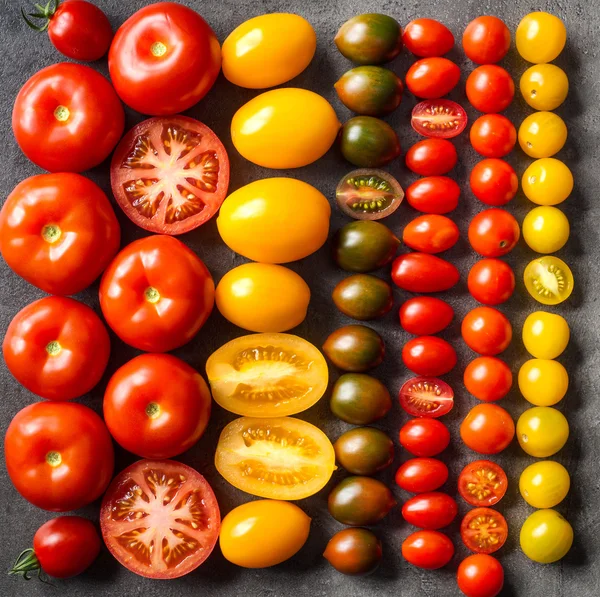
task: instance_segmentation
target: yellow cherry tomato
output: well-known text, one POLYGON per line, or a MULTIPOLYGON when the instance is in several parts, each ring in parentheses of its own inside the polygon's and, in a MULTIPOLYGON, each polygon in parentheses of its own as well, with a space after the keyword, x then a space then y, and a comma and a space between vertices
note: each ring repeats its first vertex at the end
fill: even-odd
POLYGON ((531 355, 538 359, 555 359, 565 350, 568 344, 570 336, 570 331, 569 326, 565 318, 559 315, 542 311, 537 311, 529 315, 524 322, 522 333, 523 342, 526 348, 531 355))
POLYGON ((544 12, 534 12, 525 16, 520 22, 516 31, 516 46, 519 53, 525 60, 537 64, 550 62, 557 58, 565 46, 567 35, 566 28, 562 20, 554 15, 544 12))
POLYGON ((522 178, 522 187, 523 191, 529 200, 539 205, 556 205, 562 203, 570 194, 573 188, 574 183, 572 173, 566 165, 558 159, 552 158, 543 158, 537 160, 531 164, 525 171, 522 178))
POLYGON ((573 541, 573 529, 567 520, 554 510, 550 509, 543 509, 533 513, 525 520, 520 533, 520 543, 523 553, 533 561, 544 564, 556 562, 565 556, 571 548, 573 541))
POLYGON ((567 129, 566 125, 560 116, 552 112, 546 111, 540 111, 532 114, 523 120, 518 132, 518 137, 519 143, 523 151, 529 156, 535 158, 548 158, 559 152, 565 144, 567 139, 567 129))
POLYGON ((252 18, 238 26, 225 40, 222 47, 222 67, 224 76, 231 82, 242 87, 256 89, 266 88, 282 84, 299 75, 310 64, 316 49, 316 34, 310 23, 299 15, 284 13, 273 13, 252 18))
POLYGON ((276 565, 289 559, 300 550, 308 538, 311 520, 299 507, 289 502, 274 500, 257 500, 240 505, 227 514, 221 523, 220 538, 220 547, 225 558, 236 565, 247 568, 263 568, 276 565))
POLYGON ((561 502, 568 494, 570 487, 570 477, 566 468, 558 462, 546 460, 537 462, 527 467, 522 473, 519 480, 519 489, 523 498, 527 503, 535 508, 552 508, 561 502))
POLYGON ((568 94, 569 86, 568 78, 565 72, 560 68, 553 64, 541 64, 532 66, 525 71, 520 80, 520 89, 523 96, 528 105, 537 110, 553 110, 560 106, 565 100, 568 94))
POLYGON ((522 449, 531 456, 539 458, 544 458, 554 455, 565 445, 569 435, 569 423, 563 414, 555 408, 545 407, 535 407, 527 410, 519 417, 516 427, 517 439, 522 449))
POLYGON ((550 206, 539 206, 529 211, 523 222, 522 231, 524 240, 531 249, 539 253, 546 254, 552 253, 561 249, 566 243, 570 234, 570 226, 569 221, 565 214, 557 208, 550 206))
POLYGON ((327 152, 335 140, 341 125, 333 108, 323 97, 311 91, 295 88, 282 88, 263 93, 246 103, 234 114, 231 125, 232 142, 240 154, 249 161, 267 168, 284 169, 301 167, 316 161, 327 152))
POLYGON ((324 195, 307 183, 292 178, 270 178, 253 182, 232 193, 222 204, 217 221, 218 230, 224 242, 234 251, 252 260, 268 263, 285 263, 304 258, 319 249, 326 241, 328 236, 331 207, 324 195))
POLYGON ((557 305, 568 299, 572 292, 574 284, 573 274, 567 264, 559 258, 552 256, 545 256, 533 260, 527 266, 524 272, 524 279, 526 287, 529 293, 539 302, 546 305, 557 305))
POLYGON ((569 377, 565 368, 560 362, 548 359, 530 359, 521 366, 518 376, 518 382, 519 388, 524 398, 529 402, 537 406, 552 406, 559 402, 566 394, 569 384, 569 377))

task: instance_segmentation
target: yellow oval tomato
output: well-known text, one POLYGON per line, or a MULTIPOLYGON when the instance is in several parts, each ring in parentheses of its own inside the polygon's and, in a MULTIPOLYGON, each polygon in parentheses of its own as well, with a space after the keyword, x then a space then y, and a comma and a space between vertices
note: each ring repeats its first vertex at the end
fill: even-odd
POLYGON ((573 274, 567 264, 559 258, 552 256, 546 256, 535 259, 528 264, 524 272, 524 279, 526 288, 533 298, 545 305, 557 305, 568 299, 573 290, 574 284, 573 274))
POLYGON ((568 133, 566 125, 562 118, 553 112, 545 111, 540 111, 532 114, 525 118, 521 124, 518 133, 518 137, 519 143, 523 151, 529 156, 535 158, 547 158, 552 156, 560 151, 566 143, 568 133))
POLYGON ((220 474, 235 487, 250 494, 272 499, 293 500, 303 499, 321 490, 328 482, 335 469, 335 454, 331 442, 323 432, 313 425, 301 420, 289 417, 275 418, 253 418, 241 417, 231 422, 223 429, 216 449, 215 464, 220 474))
POLYGON ((551 62, 561 53, 565 45, 567 36, 566 28, 562 20, 554 15, 544 12, 532 12, 524 17, 520 22, 516 31, 516 46, 519 53, 525 60, 537 64, 551 62))
POLYGON ((562 203, 570 194, 573 188, 574 183, 572 174, 568 167, 558 159, 552 158, 541 158, 532 163, 525 171, 522 177, 522 187, 523 191, 529 200, 539 205, 556 205, 562 203))
POLYGON ((254 17, 239 25, 225 40, 222 47, 222 67, 224 76, 231 82, 242 87, 256 89, 272 87, 286 82, 300 74, 310 64, 316 49, 316 34, 310 23, 301 16, 287 13, 274 13, 254 17))
POLYGON ((520 89, 523 96, 528 105, 537 110, 553 110, 560 106, 565 100, 568 94, 569 86, 569 82, 566 73, 560 68, 553 64, 542 64, 532 66, 524 72, 520 80, 520 89))
POLYGON ((573 530, 570 524, 557 511, 550 509, 543 509, 533 513, 525 520, 520 533, 520 543, 523 553, 533 561, 544 564, 556 562, 565 556, 571 548, 573 541, 573 530))
POLYGON ((525 411, 518 419, 516 429, 517 438, 522 449, 531 456, 539 458, 546 458, 558 452, 565 444, 569 435, 569 427, 568 422, 564 415, 556 409, 548 407, 534 407, 525 411))
MULTIPOLYGON (((334 142, 341 125, 333 108, 323 97, 311 91, 295 88, 282 88, 266 92, 254 98, 241 107, 234 115, 231 125, 232 142, 240 154, 248 160, 256 164, 267 168, 282 169, 302 167, 315 161, 324 155, 334 142)), ((298 211, 302 207, 297 205, 298 211)))
POLYGON ((570 234, 570 226, 569 221, 565 214, 557 208, 550 206, 540 206, 530 210, 523 222, 522 229, 524 239, 529 247, 538 253, 547 254, 555 252, 561 249, 566 243, 570 234))
POLYGON ((328 237, 331 208, 329 203, 322 193, 307 183, 292 178, 270 178, 253 182, 239 189, 227 197, 221 207, 217 222, 219 232, 224 242, 234 251, 252 260, 267 263, 285 263, 304 258, 317 250, 324 244, 328 237))
POLYGON ((525 347, 531 355, 538 359, 555 359, 565 350, 568 344, 570 336, 570 330, 567 322, 561 315, 540 311, 529 314, 523 325, 522 336, 525 347))
POLYGON ((565 368, 560 362, 547 359, 536 359, 527 360, 521 367, 518 376, 518 382, 519 388, 524 398, 531 403, 537 406, 551 406, 559 402, 565 395, 568 389, 569 383, 569 377, 565 368))
POLYGON ((206 362, 207 375, 215 401, 224 408, 237 414, 258 417, 280 417, 304 411, 319 400, 327 389, 328 379, 328 367, 322 353, 313 345, 300 337, 288 334, 264 333, 243 336, 230 341, 214 352, 206 362))
POLYGON ((276 565, 289 559, 300 550, 308 538, 311 520, 299 507, 289 502, 274 500, 257 500, 240 505, 228 513, 222 521, 220 532, 220 547, 224 557, 232 563, 245 568, 263 568, 276 565))
POLYGON ((523 498, 527 503, 535 508, 552 508, 561 502, 568 494, 570 487, 570 477, 566 468, 558 462, 546 460, 534 463, 526 468, 522 473, 519 480, 519 489, 523 498))

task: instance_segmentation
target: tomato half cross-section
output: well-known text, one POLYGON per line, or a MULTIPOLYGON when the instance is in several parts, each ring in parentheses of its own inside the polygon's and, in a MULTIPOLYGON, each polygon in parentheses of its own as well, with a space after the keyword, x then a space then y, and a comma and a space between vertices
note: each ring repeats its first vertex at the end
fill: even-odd
POLYGON ((143 577, 159 579, 170 579, 184 576, 198 567, 209 557, 218 539, 220 527, 220 517, 219 506, 213 491, 206 479, 194 469, 181 463, 169 460, 140 460, 122 471, 113 481, 103 499, 100 515, 100 524, 104 541, 112 555, 126 568, 143 577))
POLYGON ((492 506, 500 501, 504 496, 508 487, 508 481, 507 476, 503 469, 497 464, 488 460, 476 460, 465 466, 461 472, 458 479, 458 490, 463 499, 473 506, 484 507, 492 506))
POLYGON ((175 235, 185 233, 203 224, 216 214, 227 193, 229 182, 229 160, 224 146, 212 130, 197 120, 183 116, 146 119, 131 129, 120 142, 113 156, 111 167, 111 186, 116 200, 127 216, 137 225, 152 232, 175 235))
POLYGON ((463 519, 460 530, 462 540, 467 548, 476 553, 490 554, 495 552, 503 546, 508 536, 508 528, 507 523, 503 515, 495 510, 490 508, 481 507, 470 510, 463 519))

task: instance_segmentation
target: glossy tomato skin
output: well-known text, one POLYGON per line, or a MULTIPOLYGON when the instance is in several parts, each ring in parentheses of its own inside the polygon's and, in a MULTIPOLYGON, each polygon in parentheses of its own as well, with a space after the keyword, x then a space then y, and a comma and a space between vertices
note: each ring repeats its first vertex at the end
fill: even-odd
POLYGON ((405 382, 399 392, 399 399, 401 407, 410 415, 419 417, 436 418, 448 413, 453 408, 454 402, 454 393, 451 387, 446 383, 439 379, 429 377, 415 377, 405 382))
POLYGON ((470 130, 470 140, 473 147, 477 152, 487 158, 501 158, 512 152, 517 140, 517 131, 513 124, 504 116, 500 114, 485 114, 477 119, 473 124, 470 130))
POLYGON ((334 385, 331 393, 330 406, 332 412, 337 418, 354 425, 367 425, 384 417, 391 410, 392 403, 389 391, 381 381, 368 375, 359 373, 347 373, 340 376, 334 385))
POLYGON ((447 494, 439 492, 430 492, 417 495, 405 502, 402 508, 402 516, 408 523, 419 528, 433 530, 441 529, 451 524, 458 512, 457 502, 447 494))
POLYGON ((402 359, 406 367, 418 375, 432 377, 443 375, 447 373, 453 369, 457 362, 457 357, 454 349, 447 341, 435 336, 421 336, 408 341, 404 346, 402 350, 402 359))
POLYGON ((462 42, 465 53, 469 59, 478 64, 491 64, 496 63, 503 59, 508 52, 511 38, 509 29, 503 21, 497 17, 493 16, 480 16, 469 23, 466 28, 463 35, 462 42))
POLYGON ((372 427, 351 428, 340 436, 334 444, 337 462, 348 472, 355 475, 373 475, 384 469, 392 463, 394 456, 394 446, 392 441, 382 430, 372 427))
POLYGON ((418 98, 429 99, 437 99, 449 93, 458 83, 460 79, 460 68, 454 63, 446 58, 436 57, 430 57, 418 60, 411 66, 406 74, 406 86, 409 91, 418 98))
POLYGON ((513 100, 515 87, 512 79, 509 73, 503 68, 493 64, 486 64, 475 69, 469 76, 466 83, 466 92, 468 100, 475 109, 485 113, 495 113, 504 111, 510 104, 513 100))
POLYGON ((515 287, 515 278, 512 269, 506 262, 496 259, 484 259, 477 262, 471 269, 469 273, 467 283, 469 291, 474 298, 483 304, 493 306, 506 302, 513 294, 515 287))
POLYGON ((410 420, 404 424, 399 433, 399 439, 401 446, 412 454, 419 457, 431 457, 440 453, 446 449, 450 442, 450 433, 447 427, 437 419, 418 418, 410 420))
POLYGON ((436 20, 428 18, 418 18, 408 23, 405 27, 402 36, 402 38, 405 48, 416 56, 423 57, 431 57, 442 56, 447 53, 453 48, 455 40, 451 31, 443 24, 436 20))
POLYGON ((403 463, 399 468, 396 474, 395 479, 398 486, 406 491, 413 493, 423 493, 435 491, 443 485, 448 480, 448 468, 442 461, 432 458, 413 458, 403 463))
POLYGON ((102 278, 99 292, 101 309, 108 324, 123 341, 141 350, 155 352, 167 352, 190 341, 206 321, 214 305, 214 282, 209 272, 201 260, 181 242, 169 236, 156 235, 136 240, 121 251, 107 269, 102 278))
POLYGON ((507 395, 512 386, 513 377, 509 366, 503 361, 495 357, 483 356, 475 359, 468 364, 464 372, 464 382, 465 386, 470 393, 477 398, 485 402, 494 402, 503 398, 507 395))
POLYGON ((330 334, 323 345, 323 352, 335 366, 345 371, 356 372, 363 372, 375 367, 382 363, 385 353, 385 345, 380 335, 374 329, 361 325, 349 325, 338 329, 330 334))
POLYGON ((448 564, 454 554, 454 546, 451 540, 441 532, 432 530, 423 530, 414 533, 405 539, 402 545, 402 555, 409 563, 419 568, 427 569, 431 570, 440 568, 448 564))
POLYGON ((23 408, 12 420, 6 433, 4 450, 8 474, 19 493, 27 500, 36 506, 45 510, 61 512, 78 509, 100 497, 108 485, 112 476, 114 464, 114 456, 111 438, 102 419, 89 408, 77 403, 38 402, 23 408))
POLYGON ((412 334, 419 336, 429 336, 437 333, 448 327, 454 316, 454 310, 450 305, 441 299, 435 297, 421 296, 409 299, 403 303, 399 311, 400 323, 404 330, 412 334))
POLYGON ((418 293, 429 293, 440 292, 451 289, 458 281, 460 276, 458 270, 453 264, 438 257, 424 253, 415 252, 402 255, 396 258, 392 265, 392 279, 398 287, 409 292, 418 293))
POLYGON ((510 343, 512 338, 512 326, 506 316, 498 310, 491 307, 477 307, 468 313, 463 320, 461 328, 462 336, 465 342, 471 349, 480 354, 486 356, 494 356, 504 351, 510 343))
POLYGON ((476 460, 465 466, 461 472, 458 479, 458 490, 463 499, 471 505, 478 507, 488 507, 496 504, 505 496, 508 486, 508 481, 507 476, 503 469, 497 464, 488 460, 476 460))
POLYGON ((393 308, 393 295, 391 287, 387 282, 378 277, 367 274, 355 274, 341 281, 335 288, 332 294, 333 302, 341 312, 357 320, 370 320, 383 316, 393 308))
POLYGON ((435 214, 426 214, 413 220, 406 225, 403 232, 403 242, 412 249, 426 253, 433 254, 439 253, 447 250, 454 246, 458 240, 460 234, 457 225, 450 219, 444 216, 435 214))
POLYGON ((497 404, 479 404, 472 408, 461 424, 460 431, 461 437, 466 446, 481 454, 496 454, 504 450, 511 442, 515 433, 515 425, 509 413, 497 404))
POLYGON ((405 159, 407 167, 412 171, 422 176, 437 176, 444 175, 454 168, 458 160, 457 150, 452 143, 445 139, 440 139, 432 138, 420 141, 414 144, 408 151, 405 159))
POLYGON ((411 115, 411 126, 418 133, 426 137, 448 139, 458 136, 466 127, 468 119, 466 112, 458 103, 445 99, 436 99, 418 103, 413 109, 411 115))
POLYGON ((469 181, 471 190, 476 197, 485 204, 493 206, 501 206, 506 204, 514 198, 518 189, 518 178, 512 166, 503 160, 492 158, 488 158, 477 163, 474 167, 471 172, 469 181))
POLYGON ((335 534, 328 543, 323 555, 336 570, 344 574, 355 576, 369 574, 375 571, 379 565, 382 558, 382 548, 381 543, 371 531, 361 528, 347 528, 335 534))
POLYGON ((500 257, 510 252, 516 245, 520 237, 520 229, 517 220, 508 211, 500 209, 489 209, 481 212, 474 217, 469 225, 468 234, 469 241, 472 247, 476 252, 485 257, 500 257))
POLYGON ((360 168, 377 168, 387 164, 400 155, 401 149, 398 135, 390 125, 383 120, 370 116, 355 116, 343 124, 339 137, 341 152, 345 159, 360 168))
POLYGON ((96 313, 86 305, 70 298, 51 296, 33 302, 18 313, 9 324, 3 343, 3 354, 8 369, 21 384, 32 392, 46 399, 60 401, 81 397, 98 384, 106 368, 110 352, 110 338, 104 325, 96 313))
POLYGON ((16 140, 24 154, 38 166, 51 172, 80 172, 92 168, 106 159, 123 133, 125 118, 123 108, 113 88, 105 78, 90 67, 71 63, 59 63, 47 67, 33 75, 20 90, 15 101, 12 116, 12 127, 16 140))
POLYGON ((430 176, 416 181, 409 186, 406 191, 406 201, 415 209, 422 212, 432 214, 444 214, 453 210, 458 206, 458 202, 460 195, 460 187, 453 179, 443 176, 430 176))
POLYGON ((220 71, 221 63, 221 52, 219 43, 213 31, 203 18, 190 8, 173 2, 159 2, 145 7, 135 13, 118 29, 110 48, 108 60, 110 75, 117 93, 126 104, 142 114, 157 115, 171 115, 187 110, 203 98, 213 85, 220 71))
POLYGON ((502 590, 504 583, 504 569, 497 559, 487 554, 474 554, 464 559, 459 565, 457 573, 457 583, 459 588, 466 597, 496 597, 502 590))

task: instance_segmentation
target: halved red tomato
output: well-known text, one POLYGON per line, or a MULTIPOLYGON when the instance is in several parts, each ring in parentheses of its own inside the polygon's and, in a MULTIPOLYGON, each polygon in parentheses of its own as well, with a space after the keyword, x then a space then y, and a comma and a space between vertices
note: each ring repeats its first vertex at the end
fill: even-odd
POLYGON ((448 413, 452 409, 454 402, 454 393, 451 387, 446 383, 436 378, 416 377, 405 382, 400 390, 399 397, 400 403, 403 409, 410 415, 423 417, 436 418, 448 413))
POLYGON ((192 468, 181 463, 169 460, 154 461, 140 460, 124 470, 113 480, 104 497, 101 508, 100 523, 104 542, 114 557, 126 568, 143 577, 166 579, 177 578, 189 573, 205 561, 213 550, 219 536, 220 524, 220 515, 218 503, 212 489, 204 477, 192 468))
POLYGON ((213 131, 201 122, 191 118, 179 115, 170 117, 156 117, 141 122, 128 132, 118 145, 111 162, 111 183, 114 196, 126 215, 137 225, 152 232, 175 235, 187 232, 203 224, 215 215, 226 196, 229 183, 229 161, 225 147, 213 131))
POLYGON ((462 540, 467 548, 474 552, 479 553, 490 554, 495 552, 503 546, 508 536, 508 526, 504 516, 495 510, 488 508, 475 508, 467 513, 462 522, 460 530, 462 540))
POLYGON ((458 481, 458 490, 463 499, 473 506, 484 507, 492 506, 500 501, 507 491, 508 483, 506 474, 502 468, 497 464, 488 460, 477 460, 464 467, 459 476, 458 481))
POLYGON ((464 109, 458 104, 450 100, 442 99, 429 100, 418 103, 412 110, 411 123, 412 128, 418 133, 426 137, 449 138, 455 137, 464 131, 466 127, 468 118, 464 109))

